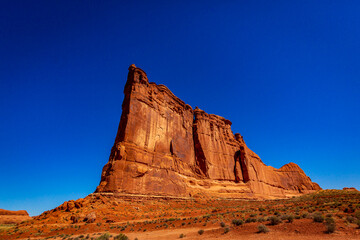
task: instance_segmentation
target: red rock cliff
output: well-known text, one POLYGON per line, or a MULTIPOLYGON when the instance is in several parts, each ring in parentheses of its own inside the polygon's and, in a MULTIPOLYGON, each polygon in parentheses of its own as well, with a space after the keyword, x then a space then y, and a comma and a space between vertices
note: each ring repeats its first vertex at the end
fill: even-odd
POLYGON ((279 197, 307 192, 321 189, 317 184, 312 182, 296 164, 290 163, 278 169, 265 165, 255 153, 248 149, 241 135, 234 135, 231 129, 231 122, 224 118, 213 114, 209 114, 197 108, 194 110, 173 94, 166 86, 149 83, 145 72, 131 64, 124 92, 125 96, 122 107, 122 114, 115 142, 110 155, 109 162, 104 166, 100 184, 95 192, 106 192, 130 194, 173 196, 185 197, 197 194, 227 197, 279 197))

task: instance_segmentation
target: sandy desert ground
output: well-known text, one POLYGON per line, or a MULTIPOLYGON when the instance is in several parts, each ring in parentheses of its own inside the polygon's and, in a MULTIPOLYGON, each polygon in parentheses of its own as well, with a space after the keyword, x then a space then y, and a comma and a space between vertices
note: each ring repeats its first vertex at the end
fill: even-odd
POLYGON ((30 220, 15 224, 2 224, 0 228, 0 239, 65 239, 69 240, 90 239, 137 239, 219 239, 306 239, 360 239, 360 192, 356 191, 332 190, 323 190, 318 192, 288 199, 268 200, 231 200, 207 198, 201 198, 186 200, 139 198, 127 199, 101 195, 91 195, 83 199, 67 202, 55 209, 46 212, 30 220), (269 231, 265 233, 259 233, 260 224, 269 231))

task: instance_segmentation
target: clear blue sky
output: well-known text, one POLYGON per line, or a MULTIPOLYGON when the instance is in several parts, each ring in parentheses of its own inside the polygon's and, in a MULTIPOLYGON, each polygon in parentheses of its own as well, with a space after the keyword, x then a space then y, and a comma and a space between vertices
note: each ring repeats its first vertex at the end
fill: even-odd
POLYGON ((179 97, 193 107, 197 106, 209 113, 221 115, 233 122, 233 132, 240 132, 250 148, 256 152, 268 166, 280 167, 289 162, 296 162, 316 182, 323 188, 360 187, 360 13, 360 1, 165 1, 2 1, 0 9, 0 159, 1 163, 0 186, 0 209, 26 209, 32 216, 55 207, 67 200, 83 197, 94 191, 99 182, 102 168, 107 161, 118 127, 128 66, 133 63, 145 70, 150 80, 167 86, 179 97))

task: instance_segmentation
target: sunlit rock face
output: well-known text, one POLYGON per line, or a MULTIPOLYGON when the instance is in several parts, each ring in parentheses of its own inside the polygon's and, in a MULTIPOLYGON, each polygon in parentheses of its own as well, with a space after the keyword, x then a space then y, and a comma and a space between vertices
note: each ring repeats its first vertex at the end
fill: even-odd
POLYGON ((222 117, 213 114, 209 114, 197 108, 193 109, 177 97, 165 86, 149 82, 146 73, 132 64, 129 68, 128 78, 124 90, 125 97, 122 106, 122 114, 115 142, 112 148, 108 163, 104 166, 100 183, 95 192, 109 192, 117 194, 147 195, 180 197, 199 196, 213 196, 233 198, 266 198, 292 196, 321 189, 317 184, 312 182, 296 164, 290 163, 278 169, 265 165, 257 155, 248 148, 240 134, 233 134, 230 121, 222 117))

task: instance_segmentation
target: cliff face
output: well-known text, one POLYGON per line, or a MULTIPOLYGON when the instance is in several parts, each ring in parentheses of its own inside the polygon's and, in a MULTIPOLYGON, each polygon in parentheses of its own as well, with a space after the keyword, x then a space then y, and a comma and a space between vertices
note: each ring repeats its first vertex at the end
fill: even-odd
POLYGON ((100 184, 95 192, 107 192, 131 194, 173 196, 185 197, 196 194, 214 195, 223 197, 282 196, 301 193, 321 189, 318 185, 312 182, 296 164, 288 164, 279 169, 266 166, 255 153, 248 149, 240 134, 234 135, 231 130, 231 122, 222 117, 207 113, 197 108, 194 110, 177 97, 165 86, 149 82, 144 71, 131 64, 124 92, 125 96, 122 107, 122 114, 115 142, 110 155, 109 162, 104 166, 100 184))
POLYGON ((211 114, 208 114, 201 110, 196 108, 194 112, 194 125, 193 123, 195 149, 196 161, 200 166, 201 171, 203 175, 211 179, 224 180, 235 180, 234 169, 234 154, 238 146, 238 145, 231 130, 231 122, 222 117, 211 114))
POLYGON ((183 176, 194 176, 194 168, 195 163, 193 137, 193 111, 191 107, 173 95, 169 89, 164 86, 148 82, 145 72, 132 65, 129 69, 128 79, 124 90, 125 98, 122 107, 122 114, 115 143, 112 149, 109 161, 105 166, 103 170, 101 182, 97 190, 103 192, 121 192, 137 194, 158 194, 185 195, 186 187, 179 177, 179 173, 183 176))

